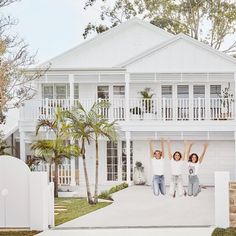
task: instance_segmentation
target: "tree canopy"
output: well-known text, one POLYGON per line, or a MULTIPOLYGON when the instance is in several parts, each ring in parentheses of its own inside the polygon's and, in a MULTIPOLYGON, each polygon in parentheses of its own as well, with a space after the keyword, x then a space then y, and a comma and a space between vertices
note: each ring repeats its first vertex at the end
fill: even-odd
POLYGON ((232 0, 158 0, 114 0, 113 4, 108 0, 86 0, 84 7, 85 11, 90 8, 100 6, 100 15, 101 23, 96 24, 89 22, 84 31, 84 39, 92 32, 102 33, 110 28, 114 27, 133 17, 137 17, 146 20, 159 27, 173 34, 184 33, 198 40, 208 44, 214 48, 232 54, 236 53, 236 39, 232 40, 231 45, 225 47, 224 43, 227 37, 231 37, 235 34, 236 28, 236 2, 232 0))

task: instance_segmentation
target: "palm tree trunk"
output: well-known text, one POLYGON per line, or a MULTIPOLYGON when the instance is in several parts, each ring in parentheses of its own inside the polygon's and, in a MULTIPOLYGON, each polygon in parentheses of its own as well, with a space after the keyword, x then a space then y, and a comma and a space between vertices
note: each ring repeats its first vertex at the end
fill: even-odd
POLYGON ((85 153, 84 140, 82 142, 82 151, 83 165, 85 178, 86 186, 87 194, 88 202, 89 204, 93 204, 94 203, 92 197, 90 189, 90 187, 88 175, 86 163, 85 157, 85 153))
POLYGON ((55 162, 55 166, 54 181, 54 197, 57 198, 58 196, 58 161, 56 158, 55 162))
POLYGON ((98 202, 98 177, 99 167, 99 163, 98 148, 98 141, 97 136, 95 141, 96 145, 96 167, 95 180, 95 184, 94 199, 94 203, 97 204, 98 202))

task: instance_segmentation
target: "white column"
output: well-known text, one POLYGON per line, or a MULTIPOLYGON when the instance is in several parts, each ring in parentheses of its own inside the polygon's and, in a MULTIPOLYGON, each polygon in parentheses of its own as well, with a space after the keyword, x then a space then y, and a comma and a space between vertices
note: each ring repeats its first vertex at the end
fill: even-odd
POLYGON ((156 111, 157 109, 157 119, 160 120, 161 120, 161 108, 162 100, 161 102, 162 96, 161 85, 159 81, 157 84, 157 91, 156 95, 157 94, 156 98, 157 100, 156 102, 157 106, 156 111))
POLYGON ((234 109, 233 113, 235 122, 236 120, 236 100, 235 102, 236 94, 236 71, 234 74, 234 108, 232 109, 234 109))
POLYGON ((21 131, 20 132, 20 159, 24 161, 25 163, 26 161, 26 153, 25 138, 25 132, 21 131))
POLYGON ((69 83, 70 95, 69 100, 70 98, 70 106, 72 107, 74 104, 74 74, 69 74, 69 83))
POLYGON ((235 164, 234 167, 235 165, 234 170, 234 176, 236 179, 236 131, 234 131, 234 156, 235 164))
POLYGON ((129 131, 126 131, 126 166, 127 182, 130 183, 131 179, 130 177, 131 173, 130 157, 130 136, 131 136, 129 131))
POLYGON ((131 74, 127 73, 125 75, 125 117, 126 121, 129 121, 130 119, 130 110, 129 106, 130 92, 130 75, 131 74))
POLYGON ((229 180, 230 182, 229 172, 215 172, 215 226, 218 227, 225 228, 229 227, 229 180))

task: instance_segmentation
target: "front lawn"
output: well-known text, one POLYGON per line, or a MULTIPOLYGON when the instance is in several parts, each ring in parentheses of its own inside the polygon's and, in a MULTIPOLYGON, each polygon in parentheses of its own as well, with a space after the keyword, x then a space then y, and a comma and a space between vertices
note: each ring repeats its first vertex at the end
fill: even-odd
POLYGON ((0 236, 33 236, 39 233, 40 232, 34 231, 0 231, 0 236))
POLYGON ((84 198, 58 198, 56 199, 55 200, 55 224, 56 226, 64 223, 71 220, 99 209, 107 206, 112 203, 99 203, 95 205, 90 205, 88 204, 86 199, 84 198))

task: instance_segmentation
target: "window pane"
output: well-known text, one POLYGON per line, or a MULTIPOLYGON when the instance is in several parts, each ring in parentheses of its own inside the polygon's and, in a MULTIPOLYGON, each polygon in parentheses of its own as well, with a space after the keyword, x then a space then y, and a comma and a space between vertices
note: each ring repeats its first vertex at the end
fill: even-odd
POLYGON ((56 99, 66 99, 66 85, 55 85, 56 89, 56 99))
POLYGON ((109 97, 109 86, 98 86, 97 89, 97 94, 98 98, 104 99, 108 99, 109 97))
POLYGON ((125 94, 125 86, 113 86, 113 92, 114 96, 124 96, 125 94))
POLYGON ((116 181, 118 180, 117 175, 118 177, 118 156, 117 143, 116 143, 109 141, 107 143, 107 180, 110 181, 116 181))
POLYGON ((204 98, 205 96, 205 86, 203 85, 194 85, 193 88, 194 98, 204 98))
POLYGON ((74 99, 79 99, 79 84, 74 84, 74 99))
POLYGON ((187 85, 179 85, 178 84, 177 89, 178 98, 188 98, 189 92, 189 86, 187 85))
POLYGON ((211 98, 218 98, 220 96, 221 92, 221 85, 211 85, 210 88, 210 92, 211 98))
POLYGON ((172 86, 170 85, 163 85, 162 88, 162 97, 167 98, 171 98, 172 96, 172 86))
POLYGON ((43 85, 43 97, 44 99, 48 98, 49 99, 53 99, 53 85, 43 85))

